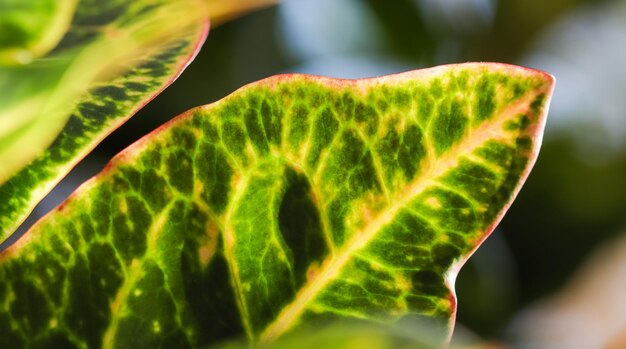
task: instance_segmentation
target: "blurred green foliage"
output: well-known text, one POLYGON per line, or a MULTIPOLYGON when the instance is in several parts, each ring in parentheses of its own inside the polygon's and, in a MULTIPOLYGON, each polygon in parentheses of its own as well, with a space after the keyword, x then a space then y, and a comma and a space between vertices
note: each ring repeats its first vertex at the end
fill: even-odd
MULTIPOLYGON (((432 349, 441 347, 441 343, 434 339, 439 330, 432 327, 429 322, 421 321, 410 321, 392 326, 347 322, 338 322, 316 328, 308 328, 290 333, 268 346, 260 345, 259 349, 269 348, 276 349, 316 349, 321 348, 344 349, 432 349)), ((245 349, 250 347, 248 342, 234 341, 210 347, 214 349, 245 349)))
POLYGON ((34 1, 12 0, 3 0, 0 4, 0 64, 21 64, 30 62, 34 58, 41 56, 54 48, 67 30, 73 16, 77 0, 44 0, 34 1))

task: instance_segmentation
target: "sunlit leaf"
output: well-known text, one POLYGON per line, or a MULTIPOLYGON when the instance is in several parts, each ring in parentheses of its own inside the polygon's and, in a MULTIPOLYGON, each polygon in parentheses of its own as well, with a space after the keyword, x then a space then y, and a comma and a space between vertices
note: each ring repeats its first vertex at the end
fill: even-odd
POLYGON ((268 344, 295 329, 339 319, 383 323, 428 318, 445 333, 450 331, 455 315, 454 279, 461 265, 494 228, 515 196, 536 158, 554 79, 545 73, 501 64, 461 64, 357 81, 292 75, 274 77, 247 86, 219 102, 190 111, 146 137, 115 158, 103 173, 85 184, 57 210, 44 219, 0 257, 0 341, 7 343, 70 343, 92 347, 166 347, 201 346, 244 335, 251 341, 268 344))
POLYGON ((33 59, 43 55, 55 47, 68 29, 78 0, 39 0, 35 1, 15 0, 1 0, 0 5, 0 65, 7 64, 20 64, 29 63, 33 59))
POLYGON ((0 174, 0 242, 13 232, 35 205, 71 168, 103 138, 126 120, 176 78, 193 57, 206 34, 205 12, 203 4, 192 0, 180 1, 138 1, 121 0, 103 2, 81 1, 78 6, 72 27, 51 55, 26 65, 0 68, 0 174))

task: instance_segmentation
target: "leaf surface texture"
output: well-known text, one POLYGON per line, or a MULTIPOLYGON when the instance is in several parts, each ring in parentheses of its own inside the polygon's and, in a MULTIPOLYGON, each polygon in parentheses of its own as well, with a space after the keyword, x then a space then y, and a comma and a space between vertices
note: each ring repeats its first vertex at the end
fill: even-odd
POLYGON ((216 103, 191 110, 146 137, 116 157, 101 174, 85 184, 57 210, 38 223, 18 244, 4 252, 0 260, 0 342, 68 343, 92 347, 198 347, 245 334, 251 342, 270 343, 293 330, 336 319, 382 323, 428 318, 448 332, 452 325, 456 307, 453 282, 461 265, 494 228, 515 196, 536 158, 554 81, 548 74, 508 65, 476 63, 440 67, 379 78, 353 81, 294 75, 277 76, 247 86, 216 103))

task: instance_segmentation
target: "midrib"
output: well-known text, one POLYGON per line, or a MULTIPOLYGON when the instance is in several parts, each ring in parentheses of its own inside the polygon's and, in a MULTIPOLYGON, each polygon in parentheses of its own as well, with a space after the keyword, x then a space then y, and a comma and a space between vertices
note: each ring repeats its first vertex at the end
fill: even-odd
POLYGON ((224 221, 224 237, 223 241, 224 255, 230 268, 230 278, 235 290, 236 302, 241 315, 244 329, 248 338, 253 338, 252 327, 249 320, 250 316, 243 298, 243 289, 241 281, 238 277, 239 273, 233 250, 233 247, 236 242, 235 235, 230 226, 231 218, 243 195, 248 183, 250 175, 249 173, 242 173, 238 183, 235 186, 235 192, 226 210, 224 221))
POLYGON ((304 286, 300 290, 293 301, 283 309, 273 322, 268 325, 259 338, 259 343, 267 343, 276 339, 296 324, 301 314, 327 284, 334 280, 356 251, 364 247, 377 233, 381 228, 391 222, 399 210, 403 209, 407 203, 432 184, 431 180, 439 177, 456 164, 461 153, 470 153, 478 147, 484 144, 487 139, 502 138, 497 136, 502 128, 504 123, 520 113, 528 110, 529 103, 544 90, 535 93, 530 93, 515 104, 503 110, 497 115, 493 117, 494 122, 485 122, 478 128, 469 132, 463 140, 439 158, 422 173, 404 193, 408 193, 392 201, 394 204, 380 214, 367 226, 360 232, 354 233, 351 239, 341 248, 331 255, 323 262, 318 275, 312 282, 304 286))

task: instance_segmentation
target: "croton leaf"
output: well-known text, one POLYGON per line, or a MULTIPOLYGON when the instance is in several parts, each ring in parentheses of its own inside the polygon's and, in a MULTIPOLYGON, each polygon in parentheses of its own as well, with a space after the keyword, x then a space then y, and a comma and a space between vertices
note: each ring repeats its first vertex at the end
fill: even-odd
POLYGON ((4 240, 21 223, 34 207, 80 159, 96 146, 103 138, 119 126, 176 78, 195 55, 207 32, 208 26, 204 4, 195 0, 177 1, 173 0, 143 1, 120 0, 114 1, 85 1, 79 1, 70 31, 48 56, 26 65, 0 68, 0 195, 0 241, 4 240))
POLYGON ((494 228, 514 198, 537 156, 554 78, 542 72, 501 64, 467 63, 363 80, 343 80, 297 75, 276 76, 247 86, 221 101, 189 111, 131 146, 9 249, 0 256, 0 346, 30 343, 96 347, 196 347, 244 334, 252 343, 269 343, 294 329, 334 320, 352 320, 388 323, 410 319, 431 319, 447 332, 452 327, 456 305, 453 283, 461 265, 494 228))

